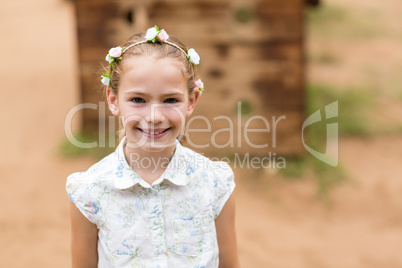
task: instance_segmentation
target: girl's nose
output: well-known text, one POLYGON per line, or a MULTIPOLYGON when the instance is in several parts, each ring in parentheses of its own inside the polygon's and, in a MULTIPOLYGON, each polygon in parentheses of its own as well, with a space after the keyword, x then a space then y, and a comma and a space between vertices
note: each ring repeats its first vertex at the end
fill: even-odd
POLYGON ((145 118, 146 122, 149 123, 156 124, 161 123, 164 121, 165 117, 164 118, 163 108, 161 104, 150 104, 149 110, 145 118))

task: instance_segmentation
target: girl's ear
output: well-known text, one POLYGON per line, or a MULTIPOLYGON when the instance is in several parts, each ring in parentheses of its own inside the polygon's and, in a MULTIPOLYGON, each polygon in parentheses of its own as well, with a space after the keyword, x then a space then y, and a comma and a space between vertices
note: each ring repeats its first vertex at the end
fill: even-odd
POLYGON ((190 116, 192 113, 195 107, 199 97, 201 96, 201 91, 196 87, 190 95, 189 98, 189 103, 187 109, 186 116, 190 116))
POLYGON ((116 116, 120 115, 120 113, 118 105, 118 101, 117 97, 109 87, 106 90, 107 99, 109 107, 110 111, 111 109, 112 114, 116 116))

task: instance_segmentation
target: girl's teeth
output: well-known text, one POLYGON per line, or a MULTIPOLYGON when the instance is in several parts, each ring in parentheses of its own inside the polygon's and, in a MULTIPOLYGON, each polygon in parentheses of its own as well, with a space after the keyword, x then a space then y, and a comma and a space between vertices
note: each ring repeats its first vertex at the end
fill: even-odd
POLYGON ((144 131, 145 133, 153 135, 156 135, 161 133, 165 131, 155 132, 150 132, 144 131))

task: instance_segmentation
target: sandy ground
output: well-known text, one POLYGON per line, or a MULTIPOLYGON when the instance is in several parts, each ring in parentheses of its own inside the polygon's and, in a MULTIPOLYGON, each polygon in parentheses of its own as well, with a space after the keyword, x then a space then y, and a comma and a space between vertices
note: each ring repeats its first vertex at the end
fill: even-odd
MULTIPOLYGON (((268 190, 258 190, 259 186, 239 188, 238 213, 239 250, 243 267, 329 267, 333 268, 346 267, 402 267, 402 259, 400 255, 402 215, 400 213, 402 205, 399 199, 402 191, 401 173, 402 137, 390 137, 377 139, 363 140, 350 139, 342 140, 340 144, 340 160, 353 179, 331 192, 332 201, 328 207, 316 199, 314 182, 306 180, 291 182, 286 182, 267 177, 268 187, 272 189, 268 195, 261 195, 268 190)), ((241 183, 247 183, 243 177, 241 183)))
MULTIPOLYGON (((1 3, 0 12, 1 56, 0 79, 2 83, 2 104, 0 113, 2 125, 2 153, 0 157, 0 267, 70 267, 68 199, 64 188, 66 176, 73 172, 87 169, 94 161, 88 158, 66 159, 58 154, 59 142, 64 139, 64 118, 69 109, 78 102, 73 14, 68 1, 45 0, 31 1, 24 0, 24 5, 19 1, 1 3)), ((239 253, 242 267, 307 268, 387 268, 402 267, 402 256, 400 252, 402 237, 402 205, 400 198, 402 191, 401 167, 402 155, 402 135, 374 137, 364 140, 350 138, 340 140, 340 162, 353 179, 331 192, 331 203, 328 207, 316 197, 316 186, 312 180, 284 181, 268 174, 264 178, 263 188, 251 182, 251 176, 245 177, 242 170, 237 178, 237 222, 239 253)))

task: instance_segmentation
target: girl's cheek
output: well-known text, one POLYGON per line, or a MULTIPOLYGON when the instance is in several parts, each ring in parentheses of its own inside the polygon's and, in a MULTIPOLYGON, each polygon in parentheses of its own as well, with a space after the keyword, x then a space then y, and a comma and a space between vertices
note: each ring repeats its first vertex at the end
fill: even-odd
POLYGON ((130 127, 134 127, 132 126, 137 125, 140 123, 144 121, 144 116, 141 114, 140 114, 133 112, 127 112, 122 114, 122 121, 123 125, 125 128, 130 127))
POLYGON ((176 125, 180 125, 184 124, 186 116, 182 109, 176 107, 170 109, 165 113, 169 120, 170 121, 176 124, 176 125))

